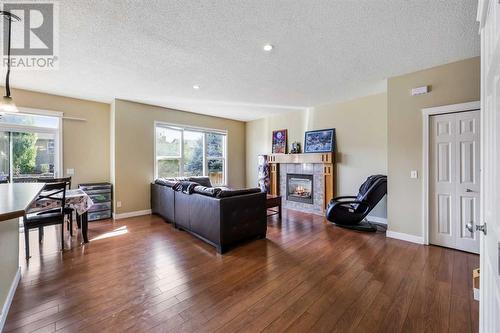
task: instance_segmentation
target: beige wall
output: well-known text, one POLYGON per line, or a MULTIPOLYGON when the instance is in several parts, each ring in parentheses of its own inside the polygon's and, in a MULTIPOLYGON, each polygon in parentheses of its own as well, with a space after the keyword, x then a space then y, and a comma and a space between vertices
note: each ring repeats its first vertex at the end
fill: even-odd
POLYGON ((111 126, 114 127, 114 169, 115 201, 121 201, 122 207, 115 210, 118 214, 150 209, 150 184, 154 179, 154 121, 161 121, 176 124, 186 125, 217 129, 228 130, 228 185, 232 187, 243 187, 245 182, 245 123, 243 122, 202 115, 143 104, 121 100, 115 100, 113 110, 114 115, 111 126))
POLYGON ((19 257, 19 220, 18 218, 7 221, 0 221, 0 311, 1 313, 15 276, 19 267, 18 259, 19 257))
MULTIPOLYGON (((271 134, 274 129, 288 129, 289 147, 293 141, 298 141, 303 145, 305 131, 310 130, 328 128, 335 128, 337 139, 337 176, 336 189, 337 195, 352 195, 356 193, 361 183, 370 175, 379 173, 387 174, 387 96, 385 93, 365 97, 337 104, 320 106, 304 111, 289 113, 248 122, 246 128, 247 186, 255 186, 257 182, 257 155, 271 153, 271 134)), ((385 199, 370 215, 381 217, 385 217, 385 199)))
POLYGON ((280 129, 288 129, 288 144, 290 148, 292 141, 304 142, 304 132, 306 129, 306 113, 301 111, 296 111, 251 121, 246 123, 246 187, 252 187, 257 186, 257 156, 263 154, 267 154, 271 153, 272 139, 272 131, 280 129))
POLYGON ((423 237, 422 224, 422 180, 420 176, 422 171, 422 120, 421 109, 423 108, 475 101, 480 100, 480 59, 478 57, 388 79, 388 169, 389 173, 388 184, 388 220, 389 230, 423 237), (411 88, 431 84, 432 90, 428 95, 411 96, 410 92, 411 88), (411 170, 419 171, 419 179, 410 179, 409 175, 411 170))
POLYGON ((109 122, 110 104, 101 103, 24 90, 16 89, 12 91, 12 96, 17 106, 63 112, 66 117, 83 118, 87 121, 63 120, 63 174, 69 168, 75 168, 72 187, 84 182, 96 182, 109 181, 110 159, 110 127, 109 122))

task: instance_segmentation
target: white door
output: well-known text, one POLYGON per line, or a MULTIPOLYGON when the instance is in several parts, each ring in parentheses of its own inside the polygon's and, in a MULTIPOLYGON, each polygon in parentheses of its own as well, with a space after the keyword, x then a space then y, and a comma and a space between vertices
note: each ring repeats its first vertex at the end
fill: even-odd
POLYGON ((479 236, 472 230, 479 221, 480 204, 480 111, 471 111, 431 116, 430 131, 430 243, 475 253, 479 253, 479 236))
POLYGON ((482 120, 482 190, 481 221, 486 228, 486 233, 479 231, 481 240, 480 271, 480 332, 500 332, 500 195, 500 61, 500 2, 496 0, 480 0, 478 8, 478 18, 480 22, 481 42, 481 60, 482 94, 481 98, 482 120))

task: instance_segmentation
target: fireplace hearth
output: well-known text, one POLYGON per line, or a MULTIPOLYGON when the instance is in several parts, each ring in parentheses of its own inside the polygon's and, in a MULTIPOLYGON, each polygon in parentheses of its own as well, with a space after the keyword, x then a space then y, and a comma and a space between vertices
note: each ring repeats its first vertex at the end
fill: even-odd
POLYGON ((292 201, 304 203, 313 204, 313 175, 307 174, 287 174, 287 181, 286 186, 287 194, 286 199, 292 201))

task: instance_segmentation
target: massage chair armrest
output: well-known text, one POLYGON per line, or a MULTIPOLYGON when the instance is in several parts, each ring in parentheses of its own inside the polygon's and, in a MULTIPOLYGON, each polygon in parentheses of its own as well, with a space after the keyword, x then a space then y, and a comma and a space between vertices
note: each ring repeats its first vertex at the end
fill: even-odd
POLYGON ((331 200, 332 203, 336 201, 338 201, 348 199, 354 199, 358 197, 356 196, 338 196, 340 197, 336 197, 331 200))
POLYGON ((348 208, 353 210, 351 211, 359 210, 363 212, 363 216, 368 211, 370 210, 370 206, 368 204, 361 201, 353 200, 349 200, 351 201, 332 201, 330 204, 331 209, 335 209, 338 207, 343 207, 348 208), (353 209, 352 205, 358 205, 358 207, 353 209))

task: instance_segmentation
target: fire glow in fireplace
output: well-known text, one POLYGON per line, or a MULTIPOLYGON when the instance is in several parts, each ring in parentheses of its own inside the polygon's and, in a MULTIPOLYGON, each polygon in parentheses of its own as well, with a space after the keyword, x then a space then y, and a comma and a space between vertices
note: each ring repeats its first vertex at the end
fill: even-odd
POLYGON ((286 185, 287 189, 287 195, 286 199, 292 201, 313 204, 313 175, 301 174, 287 174, 287 181, 286 185))

